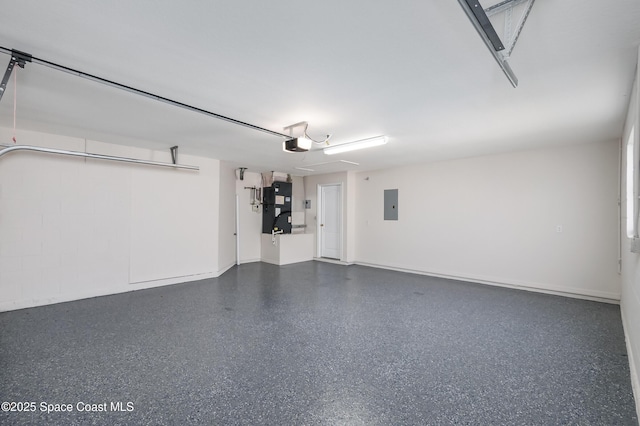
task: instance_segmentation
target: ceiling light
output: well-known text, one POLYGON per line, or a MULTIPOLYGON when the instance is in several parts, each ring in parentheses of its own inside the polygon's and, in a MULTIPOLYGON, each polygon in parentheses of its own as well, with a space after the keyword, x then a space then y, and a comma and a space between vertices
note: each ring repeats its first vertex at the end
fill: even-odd
POLYGON ((361 149, 387 144, 387 136, 378 136, 376 137, 370 138, 357 141, 328 147, 323 150, 325 154, 330 155, 361 149))
POLYGON ((325 166, 327 165, 340 164, 340 163, 352 165, 357 166, 359 166, 359 163, 351 161, 343 160, 339 160, 335 161, 327 161, 318 163, 310 164, 306 164, 305 167, 295 167, 295 169, 299 170, 312 172, 316 170, 311 168, 312 167, 325 166))
POLYGON ((289 139, 283 142, 283 150, 287 152, 303 152, 307 151, 311 148, 312 144, 312 140, 302 137, 295 138, 289 139))

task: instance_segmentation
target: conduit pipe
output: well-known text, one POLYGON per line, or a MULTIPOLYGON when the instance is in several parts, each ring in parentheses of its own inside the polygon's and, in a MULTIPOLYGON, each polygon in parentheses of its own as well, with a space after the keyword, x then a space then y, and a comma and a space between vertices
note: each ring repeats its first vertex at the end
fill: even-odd
POLYGON ((199 166, 184 165, 160 162, 136 159, 132 158, 112 156, 106 155, 56 149, 25 145, 16 145, 12 146, 6 147, 0 151, 0 157, 14 151, 31 151, 55 154, 89 158, 113 161, 124 162, 148 165, 166 167, 180 169, 199 170, 199 166))

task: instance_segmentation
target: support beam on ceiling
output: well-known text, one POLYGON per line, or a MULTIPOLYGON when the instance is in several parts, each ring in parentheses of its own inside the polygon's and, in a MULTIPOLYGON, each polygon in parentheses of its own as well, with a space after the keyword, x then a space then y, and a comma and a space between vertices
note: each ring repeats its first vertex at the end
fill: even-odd
POLYGON ((489 7, 484 10, 488 17, 495 15, 504 11, 508 9, 512 9, 515 6, 529 0, 506 0, 495 5, 489 7))
POLYGON ((504 46, 500 38, 497 34, 487 15, 478 0, 464 0, 465 3, 475 19, 473 20, 474 26, 479 27, 491 43, 496 52, 504 49, 504 46))
POLYGON ((505 45, 505 50, 501 52, 505 58, 509 58, 511 55, 533 6, 534 0, 506 0, 484 10, 487 16, 490 17, 503 13, 505 14, 505 27, 503 40, 505 45), (526 2, 524 10, 514 31, 511 26, 514 7, 526 2))
POLYGON ((478 1, 470 0, 458 0, 459 3, 483 41, 502 70, 514 88, 518 86, 518 80, 507 61, 499 52, 490 38, 485 29, 490 27, 491 29, 490 33, 496 34, 484 11, 478 1), (478 19, 478 14, 482 19, 478 19))
POLYGON ((533 6, 535 0, 527 0, 527 2, 524 13, 523 13, 517 26, 515 32, 511 37, 510 41, 506 48, 506 52, 504 53, 507 58, 510 57, 516 44, 524 26, 533 6))

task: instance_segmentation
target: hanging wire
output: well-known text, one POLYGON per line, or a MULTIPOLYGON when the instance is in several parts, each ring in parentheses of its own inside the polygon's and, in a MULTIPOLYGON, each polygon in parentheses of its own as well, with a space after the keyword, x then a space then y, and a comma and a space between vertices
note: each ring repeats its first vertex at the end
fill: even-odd
POLYGON ((329 139, 330 139, 332 135, 331 134, 327 135, 325 139, 321 141, 318 141, 312 138, 307 134, 308 124, 307 122, 305 125, 305 127, 303 132, 303 136, 308 139, 317 144, 324 144, 329 145, 329 139))

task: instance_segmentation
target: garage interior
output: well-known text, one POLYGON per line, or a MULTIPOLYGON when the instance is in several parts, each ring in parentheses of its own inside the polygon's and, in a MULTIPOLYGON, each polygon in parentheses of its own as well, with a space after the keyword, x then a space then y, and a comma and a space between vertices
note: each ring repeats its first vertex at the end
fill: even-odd
POLYGON ((640 388, 639 84, 640 4, 633 0, 616 2, 507 0, 383 4, 327 2, 230 3, 84 2, 70 0, 47 3, 24 1, 7 5, 0 21, 0 67, 7 63, 0 94, 0 394, 10 405, 0 413, 2 424, 638 424, 640 388))

